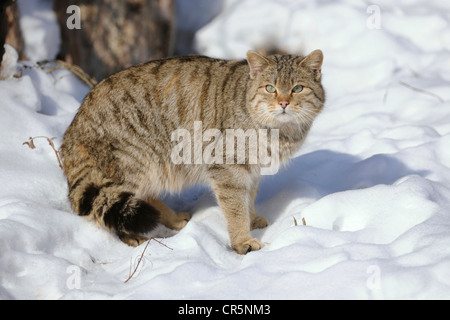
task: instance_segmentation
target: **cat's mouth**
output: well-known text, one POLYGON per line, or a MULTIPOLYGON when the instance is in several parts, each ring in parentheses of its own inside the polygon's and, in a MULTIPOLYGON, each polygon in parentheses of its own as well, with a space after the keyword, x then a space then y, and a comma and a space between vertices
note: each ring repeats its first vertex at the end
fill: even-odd
POLYGON ((277 114, 274 115, 275 119, 279 120, 280 121, 284 122, 292 120, 294 116, 288 111, 286 109, 282 109, 284 110, 280 110, 277 114))

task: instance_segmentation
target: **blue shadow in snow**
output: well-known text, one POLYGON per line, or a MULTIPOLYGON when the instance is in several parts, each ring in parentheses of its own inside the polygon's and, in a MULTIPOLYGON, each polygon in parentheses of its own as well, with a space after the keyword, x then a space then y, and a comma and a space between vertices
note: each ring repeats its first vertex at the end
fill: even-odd
POLYGON ((402 177, 409 175, 427 176, 428 170, 414 170, 393 156, 386 154, 377 154, 364 160, 352 155, 326 150, 319 150, 295 158, 286 166, 280 169, 276 175, 264 177, 260 184, 260 187, 256 201, 257 208, 261 214, 274 221, 290 202, 296 199, 305 197, 313 200, 317 200, 324 196, 338 192, 350 190, 368 188, 381 184, 390 185, 402 177), (276 200, 278 205, 276 212, 270 204, 272 198, 279 195, 283 193, 283 201, 276 200), (272 212, 266 212, 264 203, 268 204, 272 212))
MULTIPOLYGON (((256 207, 259 214, 265 216, 271 222, 275 221, 290 203, 296 199, 307 198, 314 201, 333 193, 349 190, 368 188, 380 184, 390 185, 399 179, 407 175, 414 175, 425 176, 429 172, 425 170, 413 170, 394 157, 386 154, 378 154, 363 160, 355 156, 328 150, 320 150, 299 156, 291 160, 289 164, 280 168, 276 175, 262 177, 256 202, 256 207)), ((196 201, 202 197, 202 207, 209 206, 216 206, 215 198, 208 187, 198 186, 185 190, 181 194, 168 196, 162 199, 177 212, 182 211, 191 212, 196 209, 200 209, 196 205, 196 201), (205 196, 205 191, 212 194, 205 196)))

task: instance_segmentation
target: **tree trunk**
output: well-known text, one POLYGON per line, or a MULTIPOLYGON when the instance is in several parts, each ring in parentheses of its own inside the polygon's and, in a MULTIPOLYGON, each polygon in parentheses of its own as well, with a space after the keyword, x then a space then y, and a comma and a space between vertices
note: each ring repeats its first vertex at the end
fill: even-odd
POLYGON ((4 44, 6 43, 14 47, 19 54, 19 58, 22 60, 26 59, 24 52, 24 44, 19 24, 19 13, 17 5, 15 0, 0 0, 0 63, 4 53, 4 44))
POLYGON ((153 59, 159 59, 172 54, 175 28, 174 0, 55 0, 54 4, 55 10, 61 30, 62 40, 60 58, 70 63, 78 65, 88 74, 99 80, 127 67, 153 59), (80 8, 79 15, 68 9, 72 4, 80 8), (78 17, 80 21, 78 30, 72 23, 78 17))

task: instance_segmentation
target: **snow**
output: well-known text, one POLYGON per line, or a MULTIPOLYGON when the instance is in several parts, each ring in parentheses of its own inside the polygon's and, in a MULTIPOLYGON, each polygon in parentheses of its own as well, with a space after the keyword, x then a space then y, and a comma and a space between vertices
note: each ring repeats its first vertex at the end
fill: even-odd
POLYGON ((0 79, 7 79, 13 77, 15 73, 16 75, 17 70, 18 54, 16 50, 11 46, 7 44, 4 45, 5 52, 2 59, 1 64, 0 75, 0 79))
MULTIPOLYGON (((242 58, 247 50, 276 45, 305 54, 319 47, 324 52, 323 81, 327 94, 326 107, 315 123, 305 144, 288 166, 275 175, 263 178, 255 207, 271 224, 265 229, 252 231, 266 245, 262 250, 241 256, 231 251, 225 220, 210 190, 198 187, 165 199, 175 210, 189 210, 193 218, 182 231, 174 232, 161 226, 149 235, 157 238, 137 248, 128 247, 113 235, 72 213, 67 197, 67 185, 54 153, 45 138, 34 138, 35 150, 23 145, 30 137, 47 136, 59 147, 64 132, 89 89, 66 69, 51 70, 54 64, 39 66, 33 62, 18 62, 23 71, 22 77, 0 80, 0 135, 0 299, 437 299, 450 299, 450 5, 439 0, 394 2, 380 0, 370 4, 359 1, 331 1, 309 2, 281 0, 225 0, 216 5, 199 6, 182 25, 187 30, 196 30, 195 15, 201 16, 202 24, 212 20, 196 33, 195 46, 200 53, 225 58, 242 58), (126 282, 142 253, 144 258, 132 278, 126 282)), ((59 41, 51 33, 55 26, 47 0, 38 0, 20 19, 26 31, 27 55, 33 60, 53 58, 59 41), (32 41, 34 35, 45 40, 45 46, 35 46, 40 40, 32 41)))

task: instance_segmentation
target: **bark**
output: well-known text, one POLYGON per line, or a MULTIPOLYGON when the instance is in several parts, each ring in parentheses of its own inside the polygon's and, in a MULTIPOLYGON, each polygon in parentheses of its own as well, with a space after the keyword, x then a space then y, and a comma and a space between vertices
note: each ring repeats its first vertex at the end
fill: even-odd
POLYGON ((86 73, 100 80, 118 71, 133 65, 155 59, 166 57, 172 53, 173 48, 175 24, 174 7, 174 0, 55 0, 54 5, 61 31, 62 44, 59 58, 73 64, 79 65, 86 73), (80 9, 80 29, 68 29, 67 21, 73 13, 67 13, 67 8, 71 5, 77 5, 80 9))
POLYGON ((6 43, 14 47, 19 54, 19 58, 22 60, 26 59, 24 52, 24 44, 23 39, 20 28, 19 21, 19 13, 17 5, 15 0, 0 0, 0 62, 4 53, 4 44, 6 43))

